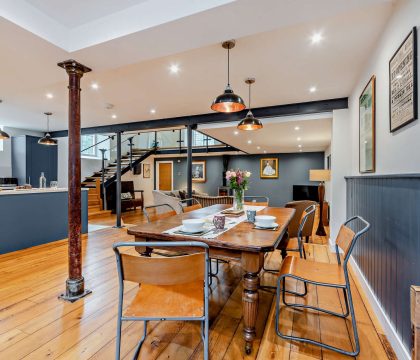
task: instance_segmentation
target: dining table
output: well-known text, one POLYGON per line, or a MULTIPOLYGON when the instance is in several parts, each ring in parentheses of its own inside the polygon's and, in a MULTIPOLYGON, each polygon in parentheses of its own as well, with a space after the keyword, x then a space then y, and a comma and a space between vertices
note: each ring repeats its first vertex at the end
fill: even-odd
MULTIPOLYGON (((232 261, 237 261, 243 269, 243 289, 242 300, 244 349, 247 355, 252 352, 252 344, 256 337, 256 326, 259 302, 260 274, 263 267, 265 254, 275 251, 286 236, 284 236, 295 211, 294 209, 278 207, 258 207, 257 215, 270 215, 276 218, 277 227, 273 229, 257 229, 253 223, 245 221, 238 222, 232 227, 210 238, 205 236, 194 236, 171 232, 171 229, 181 226, 183 219, 207 219, 228 209, 231 205, 218 204, 192 211, 175 215, 159 220, 130 227, 127 232, 135 237, 135 241, 202 241, 208 245, 210 258, 232 261)), ((149 257, 153 249, 145 248, 136 250, 149 257)))

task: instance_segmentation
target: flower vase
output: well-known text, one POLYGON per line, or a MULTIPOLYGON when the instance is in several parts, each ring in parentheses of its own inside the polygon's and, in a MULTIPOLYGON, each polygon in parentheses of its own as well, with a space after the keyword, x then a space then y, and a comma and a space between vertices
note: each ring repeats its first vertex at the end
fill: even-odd
POLYGON ((244 206, 244 191, 243 189, 239 190, 240 189, 234 189, 233 192, 233 208, 235 211, 239 211, 243 210, 244 206))

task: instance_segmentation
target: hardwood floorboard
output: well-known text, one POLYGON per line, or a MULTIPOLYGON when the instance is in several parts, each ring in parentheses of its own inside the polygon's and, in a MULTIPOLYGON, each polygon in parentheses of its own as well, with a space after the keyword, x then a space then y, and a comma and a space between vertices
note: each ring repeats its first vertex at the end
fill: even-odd
MULTIPOLYGON (((67 241, 63 240, 0 256, 0 274, 2 281, 0 288, 0 359, 85 359, 106 360, 115 358, 115 345, 118 287, 115 259, 112 243, 123 240, 129 241, 133 238, 127 235, 126 230, 109 227, 83 236, 83 265, 86 287, 94 290, 91 295, 75 303, 62 302, 56 298, 63 291, 67 274, 67 241)), ((210 360, 323 359, 343 359, 347 357, 311 345, 286 341, 276 335, 274 326, 275 314, 275 295, 268 291, 260 291, 260 308, 257 326, 257 336, 252 353, 246 356, 243 351, 242 328, 242 271, 239 265, 233 262, 221 265, 218 278, 214 278, 210 298, 210 360)), ((142 349, 140 359, 163 359, 196 360, 204 358, 199 324, 192 322, 156 322, 148 323, 148 335, 142 349)), ((281 332, 319 339, 337 346, 352 346, 351 321, 319 314, 313 311, 304 311, 283 307, 280 316, 281 332)), ((377 359, 396 358, 386 349, 389 345, 360 288, 352 279, 352 288, 362 349, 359 359, 377 359)), ((343 296, 334 289, 329 289, 312 286, 306 299, 296 299, 294 295, 286 294, 287 301, 305 301, 339 311, 344 309, 343 296)), ((143 331, 143 322, 127 322, 123 324, 121 359, 130 359, 143 331)), ((335 255, 329 252, 325 238, 313 236, 313 243, 306 245, 308 259, 335 263, 335 255)), ((124 224, 138 224, 146 221, 140 211, 123 213, 124 224)), ((265 258, 268 268, 279 268, 281 263, 280 253, 276 251, 265 258)), ((91 220, 95 224, 111 226, 115 224, 115 215, 106 215, 91 220)), ((277 275, 263 272, 260 283, 275 285, 277 275)), ((127 284, 125 291, 128 302, 138 289, 136 284, 127 284)), ((302 290, 302 284, 290 280, 288 288, 302 290)))

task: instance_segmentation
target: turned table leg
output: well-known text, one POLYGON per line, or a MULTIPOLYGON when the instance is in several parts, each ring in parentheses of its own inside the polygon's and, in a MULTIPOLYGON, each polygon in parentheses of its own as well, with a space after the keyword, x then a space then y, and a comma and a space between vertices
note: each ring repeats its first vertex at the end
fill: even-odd
POLYGON ((249 355, 252 350, 252 344, 256 337, 256 322, 258 313, 259 299, 259 294, 258 292, 260 284, 259 273, 261 270, 264 260, 264 253, 246 253, 244 252, 241 259, 242 267, 245 273, 243 280, 243 294, 242 298, 243 310, 243 337, 245 341, 245 352, 249 355))
POLYGON ((258 273, 246 273, 243 278, 243 294, 242 298, 243 306, 243 320, 244 324, 243 329, 243 336, 245 340, 245 350, 246 354, 250 354, 252 350, 252 343, 256 336, 256 329, 255 329, 259 303, 259 295, 258 291, 260 283, 258 273))

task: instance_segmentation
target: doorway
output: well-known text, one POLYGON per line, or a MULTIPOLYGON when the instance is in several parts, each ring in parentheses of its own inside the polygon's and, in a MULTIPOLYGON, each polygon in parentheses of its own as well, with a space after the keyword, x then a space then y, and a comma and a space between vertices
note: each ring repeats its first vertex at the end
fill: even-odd
POLYGON ((168 191, 174 190, 173 189, 173 162, 171 161, 158 161, 160 162, 156 162, 157 166, 157 178, 156 180, 157 190, 168 191))

